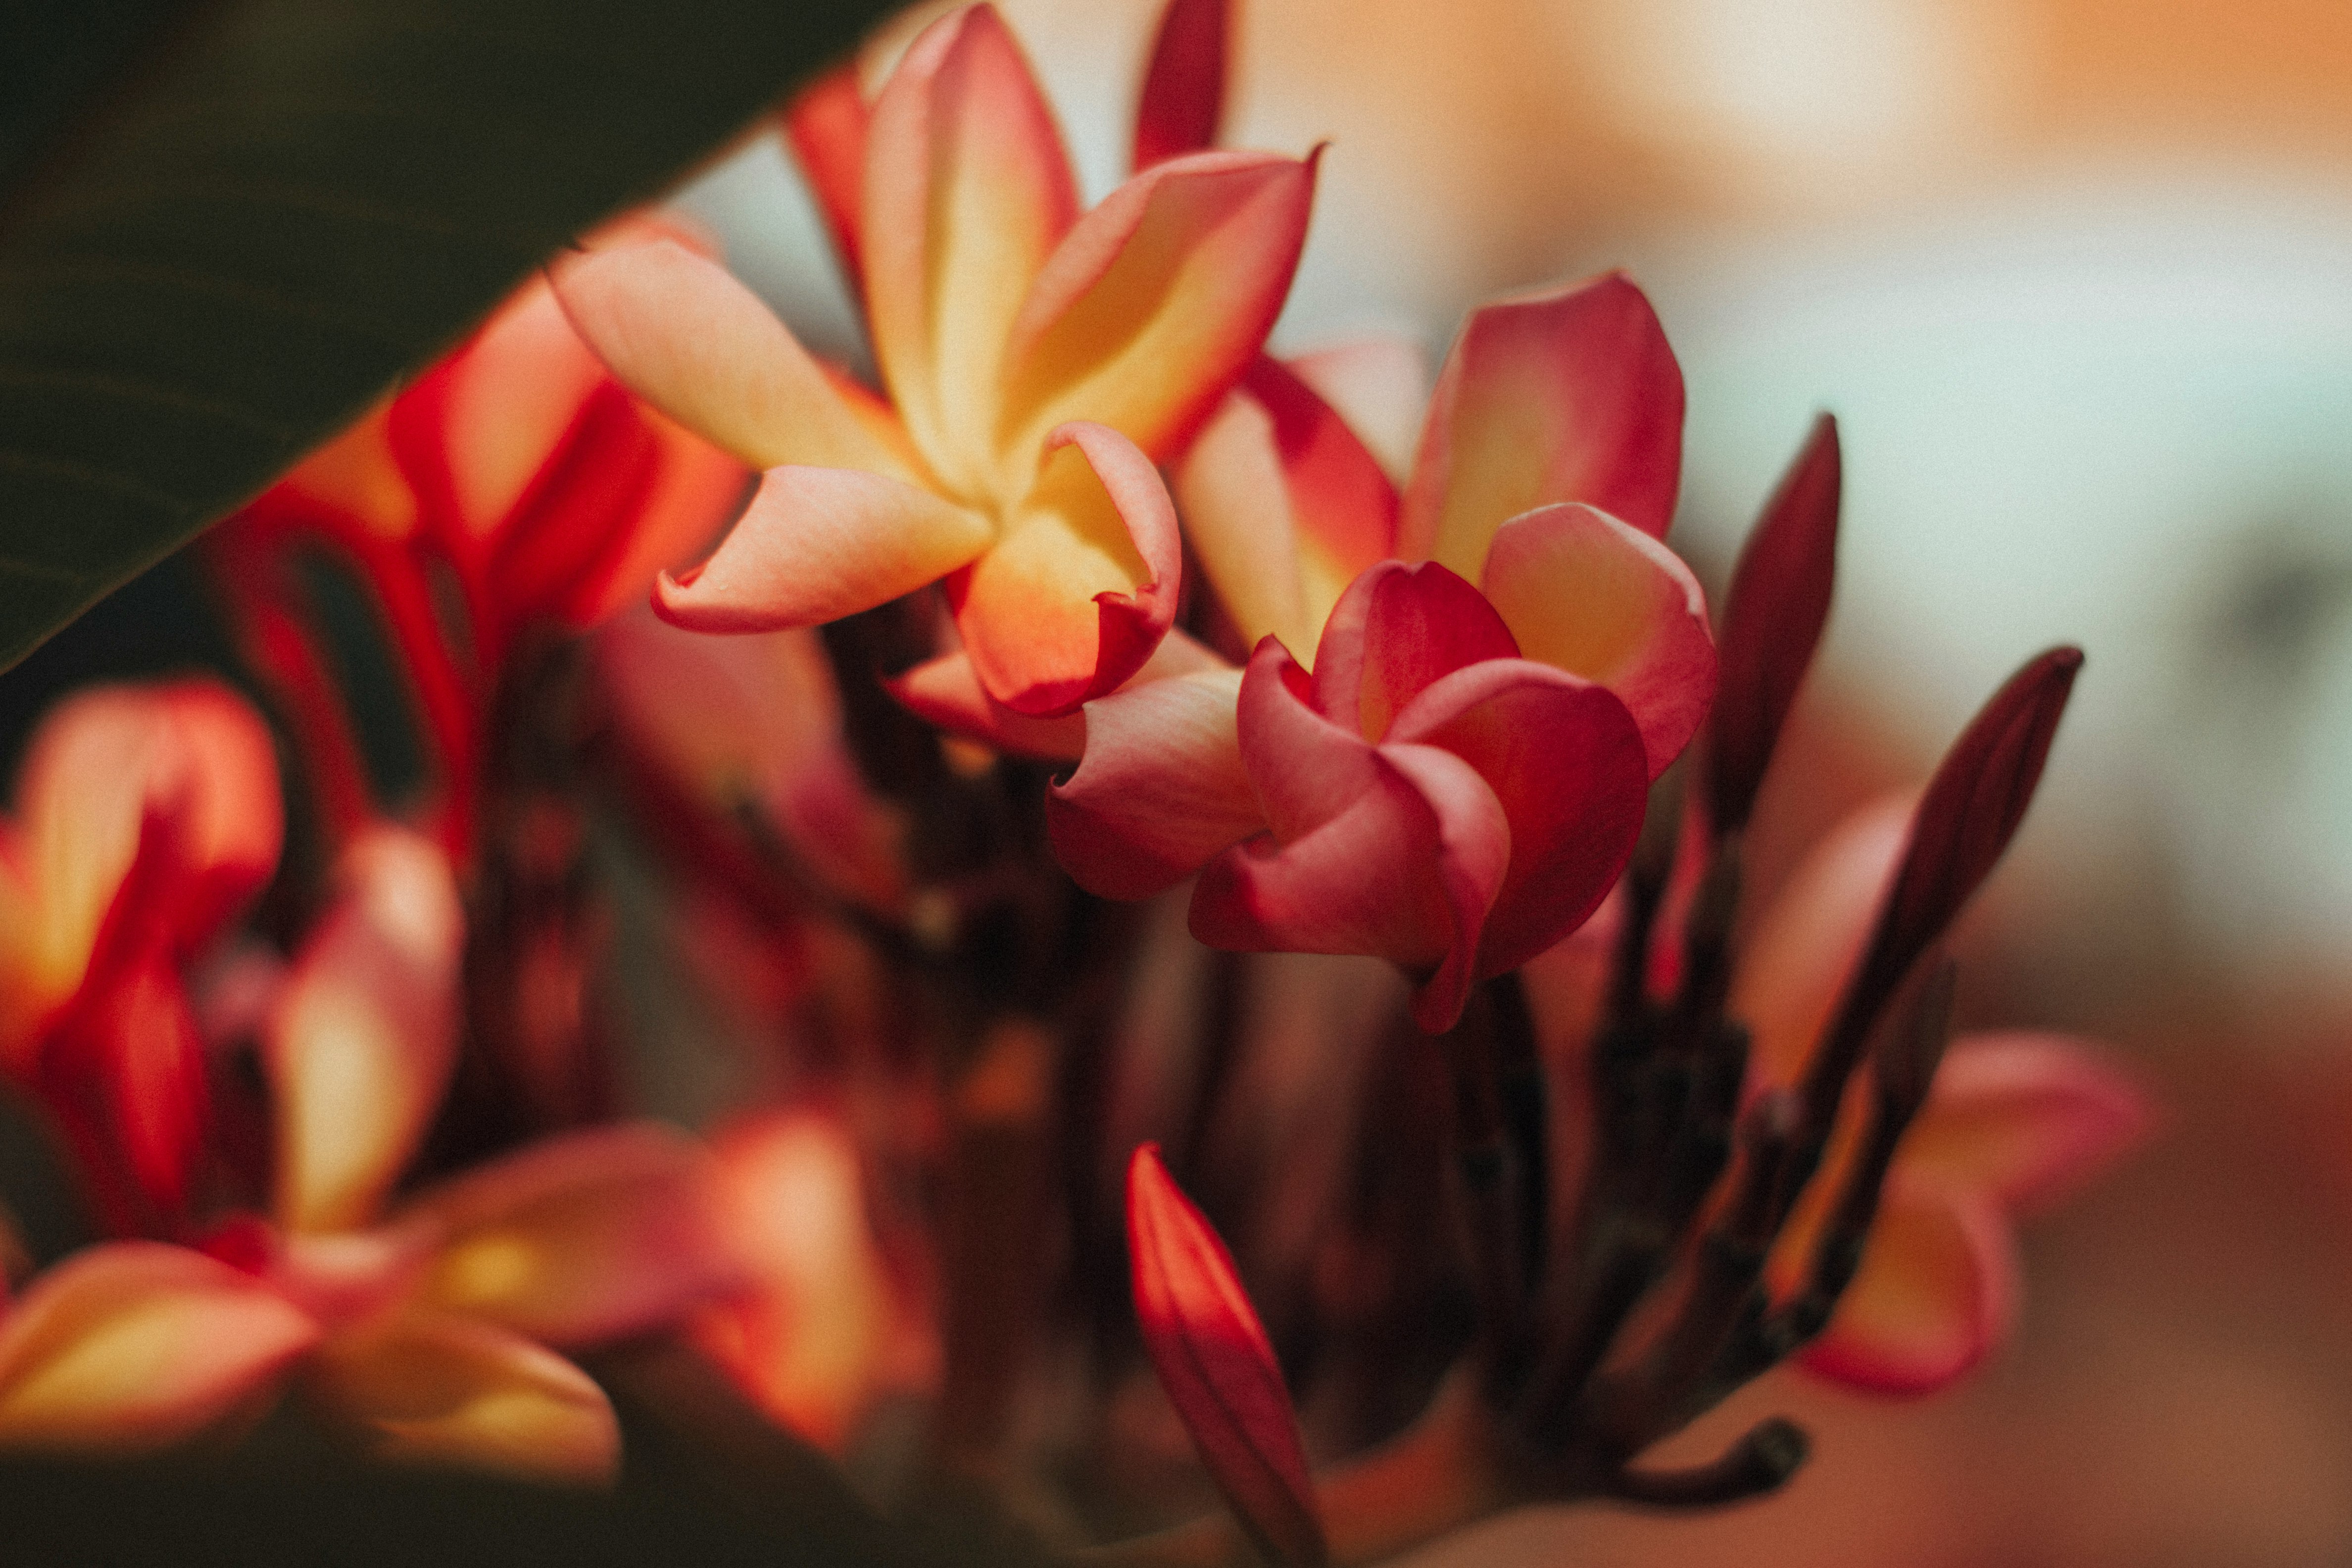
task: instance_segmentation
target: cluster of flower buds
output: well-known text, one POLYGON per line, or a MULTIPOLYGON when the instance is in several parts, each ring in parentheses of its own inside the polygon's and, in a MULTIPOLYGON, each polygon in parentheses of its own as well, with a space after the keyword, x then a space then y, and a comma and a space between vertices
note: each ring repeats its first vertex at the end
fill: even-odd
POLYGON ((1304 245, 1318 158, 1219 150, 1231 19, 1224 0, 1171 0, 1155 39, 1125 184, 1085 211, 1055 119, 1009 29, 985 3, 931 22, 870 94, 856 64, 810 86, 782 116, 866 321, 877 383, 817 359, 690 232, 635 218, 558 258, 467 342, 306 461, 213 538, 237 632, 295 743, 332 890, 265 942, 213 950, 279 865, 281 800, 266 725, 210 683, 84 694, 48 720, 0 841, 0 1065, 55 1117, 111 1238, 42 1273, 0 1321, 0 1443, 134 1449, 235 1426, 284 1384, 378 1453, 582 1479, 612 1473, 620 1438, 605 1394, 563 1352, 658 1329, 688 1335, 759 1408, 837 1454, 892 1397, 929 1411, 928 1473, 998 1500, 1049 1545, 1084 1545, 1066 1513, 1018 1505, 1016 1412, 1059 1299, 1096 1312, 1066 1449, 1119 1430, 1119 1367, 1148 1364, 1230 1511, 1103 1550, 1132 1563, 1372 1563, 1517 1502, 1598 1498, 1703 1507, 1771 1490, 1805 1458, 1805 1436, 1772 1420, 1695 1471, 1644 1465, 1650 1448, 1784 1361, 1857 1386, 1916 1394, 1949 1383, 2000 1342, 2016 1302, 2012 1217, 2085 1177, 2138 1135, 2146 1108, 2091 1046, 2038 1034, 1951 1038, 1950 930, 2022 820, 2082 658, 2063 647, 2032 659, 1959 736, 1923 795, 1856 816, 1759 912, 1743 909, 1743 838, 1831 604, 1842 458, 1824 417, 1752 532, 1718 617, 1666 538, 1682 467, 1682 375, 1649 300, 1622 275, 1501 299, 1468 317, 1430 391, 1408 469, 1364 418, 1398 403, 1399 358, 1379 348, 1279 361, 1265 348, 1304 245), (1240 959, 1193 998, 1141 901, 1189 884, 1189 932, 1217 953, 1356 955, 1402 974, 1344 1050, 1442 1090, 1399 1095, 1420 1226, 1389 1226, 1376 1268, 1256 1284, 1194 1203, 1250 1217, 1204 1132, 1237 1084, 1240 959), (437 773, 419 830, 366 766, 306 552, 355 576, 378 613, 437 773), (628 1121, 610 1046, 620 1011, 743 1044, 735 1070, 777 1103, 700 1142, 628 1121), (1426 1377, 1398 1370, 1357 1419, 1297 1414, 1286 1383, 1335 1320, 1422 1321, 1426 1377), (1206 1039, 1190 1113, 1117 1075, 1186 1030, 1206 1039), (629 921, 602 881, 635 879, 653 959, 607 963, 629 921), (621 969, 669 976, 655 1005, 624 1006, 621 969))

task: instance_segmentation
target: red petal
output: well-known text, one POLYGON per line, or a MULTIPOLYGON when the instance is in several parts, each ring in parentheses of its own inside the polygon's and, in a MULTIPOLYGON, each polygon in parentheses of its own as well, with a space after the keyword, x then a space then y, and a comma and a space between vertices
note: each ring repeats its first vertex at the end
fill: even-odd
POLYGON ((1143 1339, 1163 1387, 1192 1436, 1204 1463, 1249 1534, 1277 1562, 1318 1565, 1328 1557, 1324 1535, 1291 1405, 1269 1342, 1221 1238, 1167 1174, 1153 1143, 1138 1147, 1128 1172, 1128 1225, 1132 1288, 1143 1339))
POLYGON ((1486 918, 1473 979, 1514 970, 1580 926, 1599 906, 1626 865, 1640 833, 1649 781, 1641 735, 1624 704, 1607 689, 1527 660, 1491 660, 1457 671, 1432 686, 1396 720, 1390 740, 1437 746, 1470 763, 1499 800, 1508 823, 1509 866, 1486 918))
POLYGON ((1479 574, 1489 540, 1504 521, 1538 506, 1569 500, 1587 503, 1654 536, 1664 537, 1673 514, 1678 483, 1684 396, 1681 376, 1653 310, 1639 289, 1621 274, 1487 306, 1472 315, 1440 374, 1403 507, 1401 546, 1407 558, 1433 557, 1470 578, 1479 574))
POLYGON ((1824 413, 1744 545, 1724 609, 1717 696, 1711 717, 1706 760, 1706 801, 1712 823, 1718 833, 1744 827, 1783 722, 1816 648, 1831 605, 1842 486, 1842 465, 1836 421, 1824 413))
POLYGON ((860 210, 867 127, 871 112, 863 94, 856 62, 853 59, 821 76, 797 94, 782 115, 784 132, 827 226, 853 295, 862 290, 860 210))
POLYGON ((1317 707, 1336 723, 1356 726, 1367 741, 1382 739, 1398 712, 1439 678, 1480 660, 1517 658, 1520 649, 1502 618, 1478 591, 1453 571, 1433 563, 1413 566, 1388 560, 1358 575, 1334 607, 1317 649, 1313 689, 1317 707))
POLYGON ((1139 172, 1166 160, 1213 147, 1216 142, 1227 79, 1230 9, 1228 0, 1169 0, 1157 31, 1139 103, 1132 151, 1132 167, 1139 172))
POLYGON ((2147 1096, 2131 1077, 2091 1042, 2054 1035, 2009 1032, 1967 1036, 1953 1044, 1937 1074, 1930 1099, 1903 1142, 1903 1165, 1952 1184, 1974 1187, 1992 1194, 2012 1213, 2042 1208, 2088 1181, 2146 1136, 2156 1116, 2147 1096))

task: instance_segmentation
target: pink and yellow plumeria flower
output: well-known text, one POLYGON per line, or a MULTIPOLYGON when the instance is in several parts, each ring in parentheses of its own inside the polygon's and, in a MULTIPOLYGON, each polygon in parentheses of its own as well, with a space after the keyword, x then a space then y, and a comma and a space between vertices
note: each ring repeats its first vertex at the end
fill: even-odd
MULTIPOLYGON (((2059 1200, 2144 1136, 2152 1114, 2140 1091, 2088 1041, 2044 1032, 2001 1032, 1960 1036, 1947 1051, 1926 1103, 1898 1148, 1858 1270, 1823 1332, 1802 1351, 1800 1363, 1822 1376, 1880 1392, 1920 1394, 1942 1387, 1968 1372, 2005 1338, 2015 1313, 2019 1272, 2011 1220, 2059 1200)), ((1857 812, 1821 844, 1763 917, 1738 973, 1730 1011, 1751 1026, 1750 1093, 1796 1083, 1856 960, 1907 837, 1914 802, 1899 799, 1857 812)), ((1858 1126, 1847 1125, 1776 1247, 1767 1282, 1783 1295, 1795 1289, 1857 1142, 1858 1126)))
POLYGON ((183 1218, 207 1118, 204 1054, 180 977, 180 964, 211 942, 275 868, 282 827, 272 741, 256 714, 225 688, 208 680, 188 680, 147 687, 94 687, 60 704, 38 727, 19 776, 15 821, 0 820, 0 1070, 34 1091, 56 1117, 83 1163, 89 1193, 107 1226, 121 1232, 174 1227, 183 1218))
POLYGON ((816 624, 867 608, 944 578, 966 652, 989 694, 1024 715, 1061 713, 1119 686, 1143 664, 1171 624, 1181 564, 1175 515, 1153 464, 1172 458, 1258 351, 1286 294, 1304 236, 1314 163, 1269 154, 1211 151, 1159 163, 1082 215, 1060 134, 1018 48, 993 9, 982 4, 943 17, 915 40, 870 109, 841 100, 833 144, 859 150, 856 201, 832 201, 857 267, 887 404, 817 364, 765 308, 719 268, 673 245, 649 245, 566 259, 554 274, 567 310, 619 378, 673 416, 765 473, 749 511, 708 563, 656 588, 663 614, 696 629, 739 631, 816 624))

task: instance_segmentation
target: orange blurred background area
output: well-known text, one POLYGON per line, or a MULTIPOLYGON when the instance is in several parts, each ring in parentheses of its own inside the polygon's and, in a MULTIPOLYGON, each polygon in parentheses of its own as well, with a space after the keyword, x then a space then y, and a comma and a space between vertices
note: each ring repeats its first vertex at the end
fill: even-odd
MULTIPOLYGON (((2352 5, 2323 0, 1248 0, 1227 141, 1295 151, 1328 140, 1315 229, 1278 346, 1293 350, 1402 331, 1435 359, 1463 310, 1495 292, 1626 265, 1654 295, 1691 385, 1684 508, 1674 539, 1715 581, 1817 407, 1841 416, 1848 472, 1842 580, 1831 641, 1767 804, 1764 879, 1844 805, 1924 771, 2001 675, 2050 641, 2079 641, 2091 660, 2032 820, 1963 942, 1964 1005, 1976 1021, 2048 1023, 2103 1034, 2145 1070, 2168 1111, 2153 1144, 2085 1198, 2030 1232, 2027 1305, 2018 1339, 1968 1386, 1921 1405, 1869 1402, 1778 1374, 1683 1443, 1699 1456, 1760 1415, 1785 1410, 1815 1430, 1815 1461, 1782 1496, 1697 1522, 1586 1509, 1521 1514, 1430 1555, 1452 1563, 2309 1563, 2352 1556, 2352 5)), ((706 174, 682 202, 724 236, 736 267, 818 343, 856 352, 822 239, 771 137, 706 174)), ((1113 183, 1154 4, 1004 0, 1066 121, 1092 192, 1113 183)))

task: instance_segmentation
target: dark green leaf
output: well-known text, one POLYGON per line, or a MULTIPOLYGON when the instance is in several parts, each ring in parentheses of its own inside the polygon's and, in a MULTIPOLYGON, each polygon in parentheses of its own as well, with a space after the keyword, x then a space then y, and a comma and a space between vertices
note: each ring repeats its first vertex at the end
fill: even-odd
POLYGON ((551 251, 611 211, 650 195, 855 38, 889 5, 880 0, 22 0, 0 22, 0 669, 13 664, 74 615, 243 500, 393 381, 447 344, 551 251))

